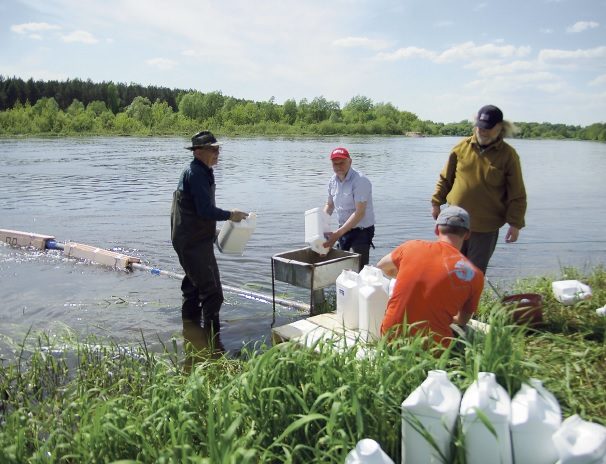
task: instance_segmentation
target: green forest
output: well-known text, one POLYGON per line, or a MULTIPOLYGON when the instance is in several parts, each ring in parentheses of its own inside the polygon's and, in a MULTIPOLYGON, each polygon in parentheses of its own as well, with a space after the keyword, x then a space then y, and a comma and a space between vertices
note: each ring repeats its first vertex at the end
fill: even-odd
MULTIPOLYGON (((193 89, 171 89, 163 87, 107 82, 95 83, 89 80, 46 81, 5 77, 0 75, 0 136, 15 136, 136 135, 188 135, 203 128, 227 135, 381 135, 464 136, 471 133, 472 125, 470 121, 442 123, 419 119, 414 113, 398 109, 392 103, 376 102, 362 95, 353 96, 342 108, 338 102, 328 100, 322 96, 298 101, 289 98, 282 104, 276 103, 274 98, 259 102, 227 96, 218 91, 204 93, 193 89)), ((513 121, 517 129, 516 137, 606 141, 606 123, 596 123, 585 127, 560 124, 513 121)))

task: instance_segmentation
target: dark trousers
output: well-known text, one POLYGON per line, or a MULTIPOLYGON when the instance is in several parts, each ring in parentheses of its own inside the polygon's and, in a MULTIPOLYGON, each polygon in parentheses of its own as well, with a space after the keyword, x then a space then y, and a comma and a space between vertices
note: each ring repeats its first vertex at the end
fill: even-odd
POLYGON ((360 254, 360 262, 358 272, 366 265, 369 263, 369 251, 371 246, 374 248, 373 240, 375 231, 375 225, 365 228, 354 228, 342 236, 339 240, 339 247, 341 250, 348 251, 352 250, 354 252, 360 254))
POLYGON ((461 252, 477 267, 485 274, 490 259, 495 249, 498 240, 499 230, 495 230, 497 231, 484 233, 478 232, 471 232, 470 238, 464 242, 461 252))
POLYGON ((199 319, 203 316, 205 324, 212 323, 217 329, 219 325, 219 313, 224 300, 219 271, 215 256, 212 241, 196 244, 177 251, 180 263, 186 273, 182 281, 181 287, 183 299, 182 310, 182 316, 187 319, 199 319))

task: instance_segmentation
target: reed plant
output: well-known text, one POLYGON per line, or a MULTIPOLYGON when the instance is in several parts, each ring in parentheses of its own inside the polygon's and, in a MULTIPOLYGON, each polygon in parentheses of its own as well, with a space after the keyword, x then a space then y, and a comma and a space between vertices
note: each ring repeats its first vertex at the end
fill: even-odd
MULTIPOLYGON (((495 298, 483 297, 479 318, 491 325, 487 333, 475 332, 451 344, 450 348, 428 347, 429 339, 419 336, 380 340, 370 349, 362 350, 358 344, 345 347, 342 339, 320 340, 306 349, 292 342, 246 348, 237 359, 212 354, 212 346, 191 365, 192 354, 185 355, 175 340, 161 353, 149 352, 144 340, 128 348, 109 341, 87 338, 80 341, 72 332, 60 337, 31 333, 15 348, 14 359, 3 360, 0 370, 0 462, 5 463, 243 463, 314 462, 341 463, 360 438, 374 438, 397 463, 401 454, 401 403, 425 378, 429 370, 442 368, 462 391, 468 387, 481 371, 495 372, 498 381, 512 396, 529 377, 540 378, 559 401, 565 417, 574 414, 605 425, 606 397, 602 387, 606 381, 606 353, 601 326, 593 308, 606 304, 606 280, 603 268, 582 279, 593 288, 593 301, 565 308, 552 298, 548 280, 518 283, 516 290, 543 294, 545 326, 537 330, 514 324, 509 311, 495 298), (568 314, 575 323, 564 323, 568 314)), ((460 433, 454 442, 454 463, 464 462, 464 443, 460 433)))

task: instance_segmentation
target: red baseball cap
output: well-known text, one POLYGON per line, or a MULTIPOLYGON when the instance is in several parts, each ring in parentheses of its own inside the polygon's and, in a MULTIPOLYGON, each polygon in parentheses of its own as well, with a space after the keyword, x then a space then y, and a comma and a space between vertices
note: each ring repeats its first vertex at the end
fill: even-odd
POLYGON ((331 160, 341 158, 351 159, 349 153, 347 149, 342 147, 339 147, 334 149, 331 153, 330 158, 331 160))

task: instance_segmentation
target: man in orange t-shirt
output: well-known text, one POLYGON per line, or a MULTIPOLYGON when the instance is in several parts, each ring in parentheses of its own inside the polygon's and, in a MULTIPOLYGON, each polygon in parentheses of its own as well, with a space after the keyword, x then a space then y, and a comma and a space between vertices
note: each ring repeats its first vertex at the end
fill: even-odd
POLYGON ((460 252, 463 243, 470 235, 470 222, 468 213, 460 207, 451 206, 444 209, 437 218, 435 227, 436 241, 411 240, 400 245, 392 252, 381 259, 377 265, 387 276, 396 278, 393 294, 390 298, 381 328, 382 335, 395 327, 395 333, 400 334, 403 322, 416 325, 410 329, 412 334, 420 330, 433 334, 435 340, 447 346, 453 334, 450 326, 453 322, 463 326, 467 323, 477 309, 484 282, 484 274, 460 252))

